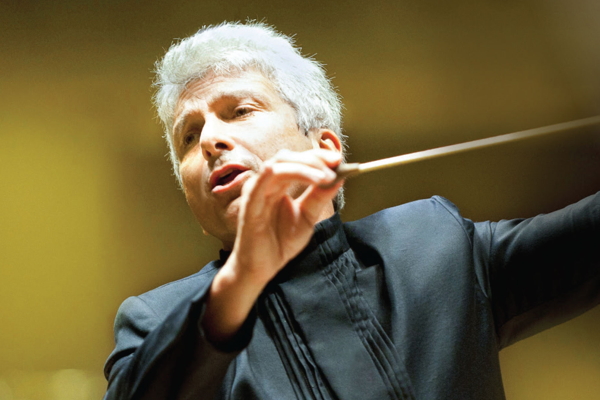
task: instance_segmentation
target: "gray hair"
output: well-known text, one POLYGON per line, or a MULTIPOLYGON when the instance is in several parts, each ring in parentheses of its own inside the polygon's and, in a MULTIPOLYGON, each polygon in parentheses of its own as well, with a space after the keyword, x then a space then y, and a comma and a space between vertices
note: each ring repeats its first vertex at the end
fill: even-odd
MULTIPOLYGON (((298 125, 305 133, 320 128, 330 129, 340 137, 344 150, 345 146, 345 138, 341 130, 341 100, 327 76, 322 65, 310 57, 304 57, 295 45, 293 39, 276 31, 272 27, 260 22, 249 22, 245 24, 237 23, 225 23, 215 26, 204 27, 195 34, 172 45, 165 55, 156 65, 156 79, 154 84, 157 88, 153 100, 165 130, 164 136, 169 146, 169 153, 175 175, 181 186, 181 177, 179 173, 179 164, 172 138, 175 108, 179 97, 189 82, 202 78, 208 74, 227 75, 248 69, 255 69, 271 80, 282 99, 291 105, 295 111, 298 125)), ((344 206, 343 188, 334 201, 336 211, 344 206)))

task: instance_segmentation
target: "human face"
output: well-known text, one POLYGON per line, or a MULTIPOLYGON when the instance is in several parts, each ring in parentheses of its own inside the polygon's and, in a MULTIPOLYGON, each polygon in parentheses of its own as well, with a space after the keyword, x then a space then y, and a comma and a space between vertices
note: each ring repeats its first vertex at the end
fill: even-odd
MULTIPOLYGON (((179 170, 188 204, 205 231, 221 240, 226 248, 231 248, 235 239, 240 196, 242 187, 249 178, 260 171, 262 163, 273 156, 281 149, 301 151, 313 148, 315 143, 298 128, 294 110, 289 104, 282 100, 270 81, 258 72, 250 70, 231 76, 208 76, 190 83, 179 98, 175 113, 173 133, 173 141, 180 163, 179 170)), ((302 191, 296 187, 292 196, 296 197, 302 191)))

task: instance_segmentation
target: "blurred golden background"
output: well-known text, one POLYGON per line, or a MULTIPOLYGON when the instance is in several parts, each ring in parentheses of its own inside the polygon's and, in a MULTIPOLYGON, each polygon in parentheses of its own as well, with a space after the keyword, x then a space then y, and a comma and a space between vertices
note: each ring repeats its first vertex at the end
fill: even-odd
MULTIPOLYGON (((101 367, 113 346, 112 321, 119 305, 125 298, 193 273, 216 255, 217 242, 202 235, 172 177, 160 129, 150 102, 153 65, 175 38, 187 37, 203 25, 229 20, 263 19, 287 34, 295 34, 302 49, 324 63, 345 101, 345 131, 350 137, 350 161, 363 161, 600 114, 600 2, 593 0, 506 0, 294 1, 255 0, 247 1, 59 1, 9 0, 0 2, 0 185, 0 400, 84 400, 102 397, 105 385, 101 367)), ((551 211, 600 190, 600 129, 581 129, 544 138, 433 160, 355 178, 347 183, 347 205, 342 218, 350 221, 386 207, 439 193, 458 205, 466 217, 477 220, 523 217, 551 211)), ((511 347, 500 353, 508 400, 600 399, 600 308, 511 347)))

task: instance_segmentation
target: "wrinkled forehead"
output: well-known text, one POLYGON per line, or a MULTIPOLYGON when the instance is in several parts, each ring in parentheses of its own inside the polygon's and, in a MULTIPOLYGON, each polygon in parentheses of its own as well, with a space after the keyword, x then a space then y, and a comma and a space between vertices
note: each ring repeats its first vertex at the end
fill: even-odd
POLYGON ((174 111, 174 119, 171 134, 173 134, 186 124, 188 117, 192 115, 197 115, 217 110, 221 107, 229 106, 243 102, 248 101, 270 109, 284 110, 280 106, 289 107, 296 119, 296 113, 294 107, 284 100, 271 81, 260 72, 253 70, 246 70, 227 74, 218 74, 212 73, 188 82, 179 97, 174 111))
POLYGON ((274 102, 283 102, 292 108, 297 118, 297 109, 293 103, 284 95, 272 74, 266 73, 261 68, 246 67, 244 68, 230 69, 223 71, 218 70, 214 71, 212 70, 202 75, 189 80, 184 86, 178 97, 174 110, 174 125, 185 107, 189 107, 191 102, 199 101, 211 103, 209 102, 216 98, 231 97, 250 97, 261 98, 265 101, 274 102))
POLYGON ((177 115, 185 104, 190 102, 201 101, 209 104, 216 99, 227 97, 256 97, 266 99, 273 101, 285 101, 282 97, 271 80, 259 71, 253 70, 244 70, 223 74, 219 74, 212 72, 191 80, 185 85, 178 98, 175 110, 175 115, 177 115))
POLYGON ((206 101, 211 97, 227 94, 227 92, 248 93, 246 94, 254 93, 258 94, 262 92, 266 95, 272 95, 277 96, 280 100, 285 101, 273 79, 268 75, 259 70, 252 68, 246 68, 235 70, 229 70, 225 72, 220 72, 210 71, 202 75, 189 80, 183 87, 178 97, 175 109, 176 114, 182 102, 201 97, 206 101))

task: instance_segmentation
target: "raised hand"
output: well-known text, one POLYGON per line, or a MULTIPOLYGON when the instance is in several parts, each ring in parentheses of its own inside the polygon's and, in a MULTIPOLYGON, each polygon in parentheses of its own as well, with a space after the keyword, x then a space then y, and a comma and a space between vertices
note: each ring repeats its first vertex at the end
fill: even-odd
POLYGON ((260 172, 245 183, 242 192, 238 217, 238 229, 231 256, 216 276, 213 283, 203 324, 210 338, 218 342, 227 340, 239 329, 260 293, 269 281, 294 257, 306 246, 312 236, 315 223, 334 214, 332 201, 343 182, 325 188, 337 178, 332 169, 342 161, 339 152, 320 149, 314 149, 303 152, 280 151, 271 159, 265 162, 260 172))
POLYGON ((314 225, 319 221, 333 214, 332 202, 341 184, 326 188, 319 186, 331 183, 337 177, 331 168, 337 166, 341 159, 338 153, 320 149, 303 152, 292 152, 284 149, 264 164, 261 172, 246 183, 243 189, 239 215, 237 236, 232 253, 240 273, 250 276, 259 283, 266 284, 290 260, 304 248, 312 236, 314 225))

